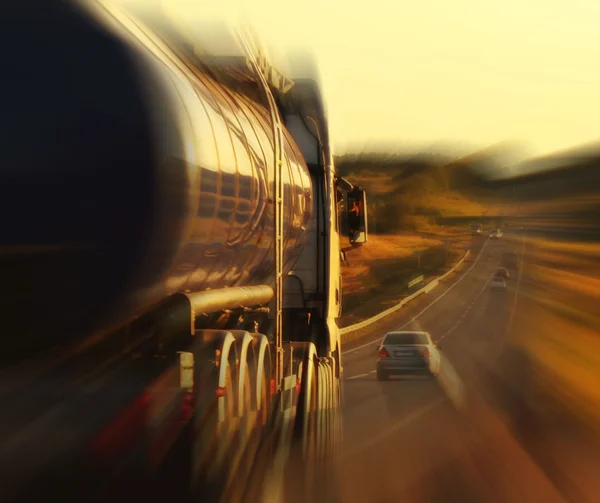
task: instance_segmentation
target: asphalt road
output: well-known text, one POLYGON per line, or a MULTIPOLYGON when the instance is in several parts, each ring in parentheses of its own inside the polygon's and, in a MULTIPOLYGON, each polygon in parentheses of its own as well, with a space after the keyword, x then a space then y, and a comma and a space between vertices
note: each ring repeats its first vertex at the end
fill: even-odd
POLYGON ((559 491, 516 440, 504 417, 490 404, 485 376, 502 350, 511 321, 518 308, 519 274, 510 278, 507 291, 491 291, 489 281, 504 251, 523 247, 519 242, 513 245, 502 239, 473 238, 484 244, 456 276, 393 317, 370 336, 346 347, 343 355, 344 377, 344 446, 339 465, 338 480, 340 501, 344 503, 425 502, 463 503, 478 502, 532 502, 549 503, 566 501, 559 491), (428 331, 442 346, 444 366, 439 379, 417 378, 394 378, 386 382, 378 382, 375 377, 376 347, 384 333, 394 329, 415 329, 428 331))
MULTIPOLYGON (((459 271, 430 293, 422 296, 384 321, 368 336, 344 345, 343 359, 344 395, 344 443, 334 481, 336 494, 325 502, 332 503, 385 503, 389 502, 430 503, 514 503, 594 502, 600 499, 590 499, 556 481, 556 474, 520 443, 510 425, 510 419, 499 410, 489 387, 490 368, 502 374, 498 358, 503 349, 512 321, 517 325, 530 314, 531 304, 527 305, 527 262, 520 268, 524 276, 514 275, 508 282, 508 290, 503 292, 491 292, 489 281, 504 251, 514 250, 524 257, 526 250, 519 240, 492 240, 482 237, 473 239, 472 254, 459 271), (438 379, 416 378, 395 378, 386 382, 375 381, 376 345, 388 330, 402 329, 428 330, 441 345, 444 361, 442 372, 438 379)), ((63 436, 45 434, 53 429, 45 423, 38 427, 43 436, 44 450, 51 451, 57 442, 66 442, 63 436)), ((21 457, 31 460, 31 453, 22 451, 15 438, 13 465, 21 457)), ((597 477, 592 470, 582 466, 576 470, 590 479, 597 477)), ((81 390, 81 401, 90 400, 85 390, 81 390)), ((58 413, 50 412, 51 417, 39 421, 56 420, 58 413)), ((42 466, 45 459, 37 454, 34 459, 42 466)), ((71 434, 75 436, 80 425, 73 425, 71 434)))

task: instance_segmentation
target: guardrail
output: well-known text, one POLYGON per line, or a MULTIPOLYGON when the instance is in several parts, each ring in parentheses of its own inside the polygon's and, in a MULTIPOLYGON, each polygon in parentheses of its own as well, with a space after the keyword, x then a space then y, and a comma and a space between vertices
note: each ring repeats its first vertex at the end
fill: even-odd
POLYGON ((439 285, 440 281, 442 281, 455 271, 465 260, 470 254, 470 250, 467 250, 464 256, 448 271, 444 274, 434 279, 421 289, 408 296, 394 306, 374 316, 356 324, 341 328, 340 331, 342 338, 348 334, 362 329, 376 322, 393 313, 423 293, 428 293, 439 285))
POLYGON ((420 283, 424 282, 424 276, 422 275, 420 276, 419 276, 408 283, 408 288, 411 288, 416 285, 420 283))

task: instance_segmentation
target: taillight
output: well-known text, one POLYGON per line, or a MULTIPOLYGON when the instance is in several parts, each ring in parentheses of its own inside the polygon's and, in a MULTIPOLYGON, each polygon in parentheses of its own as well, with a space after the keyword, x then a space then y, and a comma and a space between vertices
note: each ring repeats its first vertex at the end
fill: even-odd
POLYGON ((379 351, 379 358, 387 358, 390 356, 386 348, 382 347, 379 351))
POLYGON ((129 449, 134 447, 144 433, 147 416, 152 397, 152 392, 146 392, 141 395, 125 410, 103 429, 99 435, 92 440, 91 449, 96 455, 103 456, 108 460, 113 459, 122 454, 129 449))
POLYGON ((188 392, 184 395, 182 399, 181 408, 182 417, 185 421, 191 419, 193 412, 194 408, 194 404, 193 393, 188 392))
POLYGON ((431 354, 429 348, 425 348, 423 352, 423 357, 428 358, 432 355, 431 354))

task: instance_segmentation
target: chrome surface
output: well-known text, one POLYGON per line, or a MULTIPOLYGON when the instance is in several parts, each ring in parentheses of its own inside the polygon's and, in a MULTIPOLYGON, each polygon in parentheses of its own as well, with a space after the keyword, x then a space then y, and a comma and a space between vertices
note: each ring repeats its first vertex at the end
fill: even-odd
MULTIPOLYGON (((0 52, 5 62, 2 83, 2 136, 0 154, 0 209, 3 216, 0 243, 0 275, 11 290, 3 293, 4 338, 12 334, 17 326, 20 338, 66 338, 83 335, 104 324, 122 321, 140 314, 172 293, 248 285, 274 285, 274 196, 275 162, 272 119, 266 107, 221 85, 214 77, 202 71, 150 32, 129 21, 91 16, 54 1, 34 12, 16 9, 2 21, 0 52)), ((310 173, 290 134, 284 128, 281 175, 283 186, 283 273, 291 268, 302 249, 312 217, 313 205, 310 173)))

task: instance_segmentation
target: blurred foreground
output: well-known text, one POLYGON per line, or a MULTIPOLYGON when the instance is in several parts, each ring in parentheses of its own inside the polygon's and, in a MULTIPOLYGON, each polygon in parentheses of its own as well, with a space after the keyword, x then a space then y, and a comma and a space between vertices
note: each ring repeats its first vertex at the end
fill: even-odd
POLYGON ((505 230, 503 239, 473 238, 474 264, 467 265, 456 285, 438 293, 397 320, 389 320, 380 332, 406 326, 427 330, 444 345, 447 372, 437 382, 408 378, 377 383, 374 372, 376 333, 369 346, 356 342, 345 357, 345 451, 341 463, 343 502, 455 502, 596 502, 600 491, 600 367, 600 186, 597 177, 600 155, 589 151, 586 157, 569 157, 560 170, 534 172, 524 177, 498 181, 481 180, 477 185, 491 202, 501 205, 505 230), (517 253, 519 265, 511 273, 506 292, 492 292, 488 283, 505 252, 517 253))
MULTIPOLYGON (((128 499, 143 501, 256 501, 267 483, 267 501, 409 502, 595 502, 600 494, 600 289, 600 155, 591 150, 542 160, 561 169, 543 172, 528 166, 521 178, 486 178, 477 155, 433 167, 414 162, 370 180, 380 188, 369 212, 379 230, 395 234, 395 238, 376 237, 378 267, 369 271, 379 290, 385 282, 410 281, 413 269, 390 262, 412 246, 398 238, 407 228, 420 238, 413 251, 421 254, 423 241, 431 239, 432 260, 416 255, 417 269, 431 274, 447 266, 453 254, 448 243, 472 252, 458 273, 341 349, 344 381, 344 442, 333 467, 329 459, 338 431, 338 392, 330 359, 338 362, 339 348, 332 344, 318 355, 306 352, 306 359, 286 362, 285 397, 276 401, 269 372, 251 372, 256 368, 271 370, 257 355, 266 353, 268 337, 247 338, 238 353, 212 338, 216 333, 190 333, 187 318, 181 317, 181 340, 167 326, 179 313, 170 303, 157 315, 118 333, 118 338, 87 340, 68 355, 57 350, 54 360, 20 361, 0 374, 0 501, 44 501, 102 501, 128 499), (443 345, 444 365, 439 378, 375 381, 375 347, 385 331, 401 327, 428 331, 443 345), (489 282, 507 252, 519 257, 505 291, 492 291, 489 282), (291 436, 305 439, 311 463, 304 463, 296 443, 291 453, 282 451, 291 436), (195 358, 210 363, 210 371, 195 373, 197 381, 182 383, 195 358), (210 474, 211 481, 191 496, 188 490, 200 470, 210 474), (463 232, 474 218, 485 223, 481 237, 463 232), (197 384, 208 391, 199 406, 189 392, 197 384), (502 239, 487 237, 495 226, 506 226, 502 239), (179 367, 181 350, 191 356, 186 367, 179 367), (99 342, 97 351, 85 353, 86 344, 99 342), (281 421, 271 421, 268 412, 279 410, 281 421), (301 411, 291 426, 292 407, 301 411)), ((89 293, 120 310, 125 305, 116 294, 145 251, 141 216, 158 209, 153 189, 142 195, 140 180, 166 194, 143 157, 134 163, 139 173, 126 184, 121 175, 130 171, 130 158, 107 146, 106 137, 137 142, 141 136, 129 124, 95 121, 79 132, 90 142, 64 146, 54 165, 80 175, 76 152, 107 185, 79 181, 77 187, 93 187, 94 193, 65 189, 64 179, 48 168, 34 186, 21 169, 15 177, 22 192, 6 190, 4 216, 22 205, 23 193, 36 202, 20 211, 38 224, 42 207, 47 224, 29 227, 12 220, 4 236, 30 237, 31 229, 40 231, 39 241, 58 239, 68 217, 79 217, 84 238, 99 225, 118 258, 124 248, 114 241, 119 221, 124 242, 135 251, 119 268, 101 267, 94 255, 84 255, 67 279, 55 262, 37 262, 18 253, 18 266, 4 266, 5 308, 11 300, 21 310, 6 309, 4 331, 24 355, 49 348, 68 331, 59 324, 74 321, 79 300, 98 309, 98 300, 84 298, 89 293), (61 185, 79 204, 70 206, 57 195, 61 185), (94 199, 100 207, 108 201, 112 220, 95 211, 94 199), (76 292, 56 310, 61 288, 76 292), (119 200, 106 196, 116 187, 122 190, 119 200), (19 291, 36 303, 17 302, 19 291), (112 155, 103 159, 90 145, 112 155)), ((46 84, 56 75, 54 102, 38 92, 38 77, 29 79, 30 95, 17 80, 9 82, 24 104, 56 105, 52 117, 62 117, 71 130, 73 123, 55 96, 70 103, 78 90, 80 102, 102 109, 97 97, 109 88, 99 77, 111 79, 120 72, 103 71, 98 59, 84 57, 95 93, 85 94, 83 86, 63 84, 72 67, 41 55, 32 44, 37 72, 47 63, 46 84)), ((215 332, 256 330, 259 319, 267 326, 269 296, 243 306, 238 299, 188 311, 215 332)), ((299 327, 303 333, 296 355, 315 340, 337 335, 334 325, 322 324, 317 338, 313 332, 317 316, 301 307, 304 318, 290 318, 288 336, 299 327)), ((41 133, 32 135, 34 123, 22 122, 23 110, 13 103, 11 124, 22 140, 45 139, 50 153, 59 145, 41 133)), ((14 144, 11 152, 42 169, 51 157, 38 149, 14 144)), ((226 178, 217 158, 214 171, 197 176, 216 185, 197 201, 208 202, 226 178)), ((190 256, 211 258, 212 267, 231 272, 231 263, 203 248, 190 256)), ((162 256, 165 237, 156 232, 153 251, 160 250, 157 278, 170 262, 162 256)), ((131 105, 139 96, 138 80, 131 78, 122 102, 131 105)), ((174 231, 172 206, 164 204, 165 232, 174 231)), ((155 291, 145 284, 151 275, 140 269, 137 293, 155 291)), ((149 134, 140 150, 151 155, 157 147, 149 134)), ((74 105, 71 112, 87 122, 93 115, 74 105)), ((315 291, 309 302, 320 302, 334 290, 315 291)), ((82 325, 95 318, 95 311, 80 309, 82 325)), ((310 265, 304 272, 320 284, 319 269, 310 265)), ((348 276, 360 287, 360 264, 348 276)), ((68 47, 80 59, 81 49, 66 41, 61 51, 68 47)), ((253 251, 260 274, 271 274, 253 251)), ((338 243, 314 247, 337 252, 338 243)), ((10 361, 11 351, 6 343, 1 357, 10 361)), ((113 103, 116 118, 127 108, 113 103)), ((68 257, 59 263, 72 268, 75 259, 68 257)), ((322 230, 314 235, 332 237, 338 233, 322 230)), ((173 175, 175 167, 164 164, 164 174, 173 175)), ((266 258, 270 247, 257 237, 266 258)), ((172 238, 173 255, 182 242, 172 238)), ((360 185, 373 174, 362 171, 360 185)), ((249 272, 244 258, 239 275, 249 272)), ((182 259, 182 276, 191 273, 182 259)), ((215 225, 226 239, 231 232, 215 225)), ((334 214, 334 203, 322 216, 334 214)), ((145 114, 132 114, 144 124, 145 114)), ((228 178, 237 183, 239 170, 228 178)), ((272 354, 282 355, 283 343, 272 354)), ((214 228, 205 221, 198 228, 214 228)), ((414 261, 411 249, 405 262, 414 261)), ((330 275, 339 282, 338 269, 330 275)))
MULTIPOLYGON (((360 339, 346 343, 343 350, 344 380, 344 441, 335 465, 288 466, 283 497, 280 491, 281 474, 274 473, 272 501, 367 502, 557 502, 594 503, 600 493, 600 349, 600 231, 596 209, 600 195, 594 178, 585 177, 577 167, 561 172, 538 173, 530 178, 491 183, 486 187, 488 202, 499 210, 486 222, 484 235, 468 237, 471 256, 455 276, 390 317, 360 339), (438 379, 405 378, 379 382, 374 378, 377 341, 387 331, 400 328, 426 330, 443 346, 444 366, 438 379), (516 253, 518 261, 504 292, 491 291, 489 282, 506 253, 516 253), (488 233, 498 222, 498 214, 503 213, 504 237, 490 240, 488 233), (308 480, 317 489, 300 495, 308 480), (572 189, 560 198, 560 188, 570 184, 572 189), (541 186, 552 196, 545 199, 541 186)), ((8 490, 21 468, 37 464, 49 474, 61 467, 49 461, 79 437, 87 421, 102 422, 102 408, 93 399, 93 389, 76 381, 56 388, 78 397, 80 421, 71 425, 71 438, 52 434, 52 425, 64 412, 46 395, 44 404, 31 395, 22 397, 16 409, 4 407, 2 460, 13 469, 5 471, 3 486, 8 490), (45 415, 27 426, 18 424, 18 411, 40 406, 45 415), (36 452, 19 450, 20 439, 34 434, 40 439, 36 452)), ((86 465, 72 464, 60 473, 57 486, 36 487, 28 501, 41 501, 68 488, 83 490, 93 501, 105 501, 113 480, 84 477, 86 465)), ((122 497, 143 498, 144 502, 187 498, 185 477, 176 464, 157 481, 141 481, 133 493, 121 492, 122 497)), ((185 432, 165 431, 164 444, 155 446, 155 461, 167 463, 178 449, 185 449, 185 432)), ((254 448, 255 455, 237 458, 252 474, 265 473, 270 448, 254 448)), ((152 404, 156 424, 169 413, 169 402, 152 404)), ((207 437, 203 459, 217 447, 207 437)), ((254 488, 241 485, 234 490, 239 498, 254 488)), ((120 439, 113 440, 111 455, 118 455, 120 439)), ((203 493, 194 500, 209 501, 213 496, 203 493)), ((1 383, 8 388, 14 383, 9 379, 1 383)))

